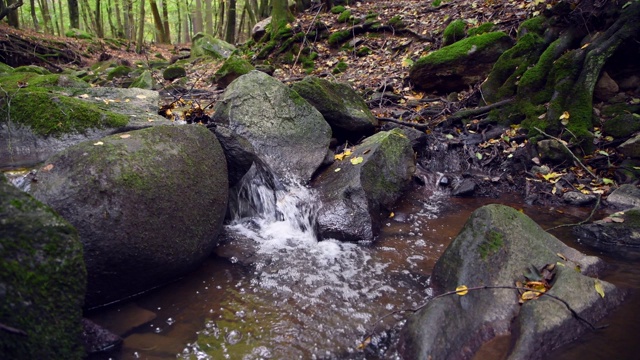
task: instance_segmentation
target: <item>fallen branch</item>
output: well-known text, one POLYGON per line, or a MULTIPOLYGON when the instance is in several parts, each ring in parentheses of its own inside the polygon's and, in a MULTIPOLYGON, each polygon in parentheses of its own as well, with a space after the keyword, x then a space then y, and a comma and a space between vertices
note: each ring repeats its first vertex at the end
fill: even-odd
POLYGON ((488 105, 476 108, 471 109, 461 110, 455 113, 448 117, 445 121, 447 125, 451 124, 456 121, 460 121, 464 119, 476 116, 483 115, 494 109, 511 103, 515 101, 514 97, 508 99, 502 100, 488 105))
POLYGON ((568 147, 563 140, 548 134, 536 127, 534 127, 535 130, 548 137, 559 142, 563 147, 572 157, 585 171, 595 179, 599 178, 587 167, 583 164, 580 160, 568 147))
POLYGON ((26 336, 28 335, 25 331, 0 323, 0 330, 13 334, 22 335, 22 336, 26 336))
MULTIPOLYGON (((560 302, 567 308, 574 318, 587 326, 593 331, 601 330, 609 326, 608 325, 596 326, 586 319, 582 317, 564 300, 556 296, 540 290, 514 286, 480 286, 467 288, 464 291, 475 291, 493 289, 503 289, 514 290, 531 291, 539 293, 542 296, 547 296, 560 302)), ((371 332, 365 335, 364 339, 361 343, 362 346, 366 346, 366 344, 375 333, 378 322, 379 323, 383 320, 391 316, 401 313, 415 313, 424 308, 432 301, 443 297, 458 294, 461 290, 452 290, 433 297, 423 304, 415 308, 398 310, 389 313, 378 319, 374 323, 374 327, 371 332)))

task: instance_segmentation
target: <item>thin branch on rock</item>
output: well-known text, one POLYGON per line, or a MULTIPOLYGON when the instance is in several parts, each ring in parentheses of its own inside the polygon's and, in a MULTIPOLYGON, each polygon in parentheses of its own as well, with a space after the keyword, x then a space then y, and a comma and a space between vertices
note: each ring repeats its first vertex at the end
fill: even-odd
POLYGON ((583 164, 580 160, 568 147, 563 140, 548 134, 536 127, 534 127, 535 130, 548 137, 559 142, 563 147, 572 157, 587 173, 595 179, 599 178, 587 167, 583 164))

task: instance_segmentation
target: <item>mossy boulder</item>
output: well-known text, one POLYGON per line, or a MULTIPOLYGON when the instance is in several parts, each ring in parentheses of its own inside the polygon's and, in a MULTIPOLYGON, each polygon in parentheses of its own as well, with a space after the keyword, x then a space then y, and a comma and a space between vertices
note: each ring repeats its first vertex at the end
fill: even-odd
POLYGON ((71 28, 65 32, 65 36, 74 38, 79 39, 83 39, 88 40, 93 39, 93 35, 89 33, 76 28, 71 28))
POLYGON ((618 151, 628 157, 634 159, 640 159, 640 134, 639 134, 629 139, 617 147, 618 151))
POLYGON ((496 60, 513 45, 513 40, 506 34, 502 32, 492 32, 464 39, 453 44, 442 48, 418 60, 411 68, 409 74, 410 79, 416 87, 426 91, 450 92, 463 90, 484 80, 496 60))
POLYGON ((82 309, 86 286, 86 272, 83 258, 82 245, 74 228, 50 208, 14 187, 0 173, 0 260, 0 321, 3 327, 0 333, 0 352, 2 359, 82 359, 84 352, 81 339, 82 331, 82 309))
POLYGON ((38 171, 37 180, 31 184, 30 192, 37 198, 50 206, 77 228, 83 246, 88 275, 86 307, 90 308, 126 298, 172 281, 198 266, 208 256, 217 243, 217 235, 221 229, 227 206, 228 190, 226 162, 220 145, 213 134, 203 126, 186 125, 182 126, 161 126, 114 135, 74 145, 48 159, 38 171))
POLYGON ((335 162, 323 171, 313 183, 312 187, 319 192, 322 204, 317 220, 319 236, 324 239, 330 238, 348 241, 371 241, 379 231, 381 219, 388 217, 390 208, 397 200, 410 182, 415 169, 415 161, 410 141, 399 128, 394 130, 380 132, 366 139, 352 151, 350 156, 335 162))
POLYGON ((253 65, 248 61, 240 56, 236 55, 232 55, 226 59, 222 66, 214 75, 212 80, 216 83, 218 87, 222 88, 226 88, 231 82, 240 76, 246 74, 255 69, 253 65))
POLYGON ((378 124, 377 118, 373 115, 364 101, 347 83, 332 82, 321 78, 311 76, 307 76, 303 80, 293 84, 292 88, 319 111, 332 128, 334 137, 354 139, 360 138, 364 135, 371 135, 374 131, 378 124))
POLYGON ((111 80, 128 76, 132 71, 132 68, 128 66, 120 65, 110 69, 107 72, 107 80, 111 80))
POLYGON ((466 37, 466 25, 465 21, 459 19, 451 22, 447 26, 443 32, 443 36, 442 40, 444 45, 450 45, 466 37))
POLYGON ((46 75, 51 74, 51 72, 45 68, 35 65, 25 65, 23 66, 15 67, 14 72, 23 72, 34 73, 40 75, 46 75))
POLYGON ((630 136, 636 131, 640 130, 640 114, 622 114, 608 120, 604 123, 603 130, 605 134, 610 135, 617 138, 622 138, 630 136))
POLYGON ((0 138, 7 140, 0 142, 0 168, 31 166, 43 161, 53 154, 69 146, 88 139, 95 139, 114 133, 153 126, 173 123, 157 114, 159 97, 157 92, 139 89, 101 88, 91 88, 87 83, 68 75, 48 75, 42 76, 32 73, 13 73, 0 76, 0 86, 8 92, 0 96, 0 111, 7 116, 0 117, 0 138))
POLYGON ((296 92, 272 77, 262 72, 255 70, 234 80, 226 89, 222 97, 215 106, 214 120, 227 124, 232 131, 249 141, 258 155, 280 179, 292 178, 303 183, 308 182, 315 171, 322 163, 327 151, 331 135, 330 127, 319 112, 296 92))
MULTIPOLYGON (((640 208, 636 207, 617 214, 615 216, 595 221, 589 224, 582 224, 573 228, 573 232, 582 243, 600 252, 608 254, 617 257, 635 260, 640 259, 640 208)), ((638 189, 634 187, 637 193, 638 189)))
MULTIPOLYGON (((607 282, 593 278, 605 266, 599 258, 585 255, 567 246, 544 230, 528 217, 515 209, 502 205, 492 204, 480 208, 473 213, 461 231, 436 263, 431 277, 436 295, 455 290, 461 284, 469 288, 501 286, 512 287, 516 281, 525 281, 524 275, 530 273, 532 268, 541 269, 548 264, 555 264, 552 286, 548 293, 565 301, 580 316, 594 324, 623 300, 624 292, 607 282), (601 283, 605 296, 601 297, 593 288, 597 282, 601 283)), ((481 289, 462 296, 454 295, 430 300, 426 306, 410 317, 401 333, 400 348, 404 358, 429 359, 471 358, 481 345, 497 336, 512 334, 512 346, 506 355, 508 359, 526 359, 539 358, 554 348, 572 341, 589 328, 577 320, 562 302, 546 296, 520 304, 518 290, 509 289, 481 289)))
POLYGON ((468 35, 469 36, 473 36, 482 34, 494 31, 496 27, 494 23, 490 22, 487 22, 473 28, 471 28, 467 31, 468 35))
POLYGON ((14 68, 4 63, 0 62, 0 73, 9 73, 14 71, 14 68))
POLYGON ((194 35, 192 39, 191 57, 208 56, 218 59, 226 59, 236 50, 235 46, 224 41, 216 38, 211 35, 205 34, 200 32, 194 35))
POLYGON ((172 81, 179 78, 184 77, 186 77, 187 74, 185 68, 181 66, 177 66, 173 65, 175 66, 170 66, 166 68, 163 72, 163 78, 168 81, 172 81))
POLYGON ((152 75, 151 71, 147 70, 144 70, 129 86, 129 88, 134 88, 145 89, 149 90, 153 89, 156 83, 155 80, 152 75))

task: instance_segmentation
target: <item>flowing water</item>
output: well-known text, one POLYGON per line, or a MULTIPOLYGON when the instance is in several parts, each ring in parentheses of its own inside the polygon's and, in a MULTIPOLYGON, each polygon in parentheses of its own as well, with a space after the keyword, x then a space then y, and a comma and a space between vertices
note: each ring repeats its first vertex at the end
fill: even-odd
MULTIPOLYGON (((393 348, 398 330, 403 324, 402 315, 384 316, 398 310, 412 308, 422 304, 430 295, 429 274, 435 262, 458 232, 472 211, 485 204, 498 202, 517 207, 517 198, 499 199, 461 199, 449 197, 432 186, 416 187, 407 194, 384 224, 379 238, 372 244, 345 243, 333 240, 318 241, 313 231, 314 215, 319 205, 312 191, 302 186, 277 184, 258 171, 239 188, 232 212, 236 218, 226 227, 230 258, 212 257, 197 271, 174 283, 131 301, 92 314, 91 319, 125 337, 123 348, 102 358, 134 359, 399 359, 393 348), (372 343, 362 351, 365 339, 372 343)), ((629 332, 637 334, 639 319, 634 310, 640 302, 636 293, 611 320, 614 327, 589 336, 587 340, 560 350, 552 358, 579 359, 598 359, 590 348, 597 339, 616 337, 616 344, 608 340, 599 341, 606 358, 630 359, 640 351, 638 343, 628 337, 629 332)), ((589 209, 572 209, 573 214, 561 214, 555 210, 524 206, 523 211, 538 221, 550 226, 559 222, 574 222, 587 216, 589 209)), ((631 288, 640 288, 640 272, 636 265, 612 260, 616 266, 609 274, 610 279, 631 288)), ((488 346, 478 358, 498 359, 502 344, 488 346)))

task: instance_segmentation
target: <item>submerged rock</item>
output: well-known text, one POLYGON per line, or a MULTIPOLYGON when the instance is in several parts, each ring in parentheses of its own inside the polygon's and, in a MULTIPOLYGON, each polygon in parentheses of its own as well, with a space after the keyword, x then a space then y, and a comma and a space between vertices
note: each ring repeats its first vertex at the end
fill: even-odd
POLYGON ((594 248, 602 252, 613 256, 637 260, 640 259, 640 208, 633 208, 615 216, 596 221, 590 224, 584 224, 574 227, 572 231, 577 236, 577 240, 581 243, 594 248))
POLYGON ((82 252, 82 246, 75 228, 48 207, 9 184, 0 173, 0 271, 0 322, 2 326, 0 333, 0 354, 3 359, 81 359, 84 353, 81 340, 82 307, 86 286, 86 273, 82 252))
POLYGON ((415 170, 415 163, 410 141, 399 129, 386 132, 380 132, 368 138, 355 148, 352 154, 341 161, 336 161, 319 175, 312 185, 319 192, 322 204, 317 220, 320 239, 332 238, 349 241, 371 241, 378 232, 380 220, 388 215, 388 209, 400 196, 410 181, 415 170))
POLYGON ((49 158, 39 170, 30 190, 35 197, 51 206, 77 228, 83 244, 88 273, 86 307, 90 308, 125 298, 168 282, 193 269, 210 254, 215 245, 226 211, 228 192, 226 162, 221 148, 214 135, 203 126, 157 126, 75 145, 49 158))
MULTIPOLYGON (((532 266, 539 269, 548 264, 555 264, 555 277, 548 293, 562 299, 583 318, 593 323, 601 318, 622 301, 623 292, 610 283, 592 278, 603 266, 601 259, 585 255, 565 245, 517 210, 501 205, 487 205, 475 211, 471 216, 460 233, 437 262, 433 271, 432 279, 436 294, 454 290, 462 284, 470 288, 486 286, 515 286, 515 281, 524 281, 524 275, 529 273, 532 266), (598 280, 605 294, 602 298, 594 288, 598 280)), ((463 296, 453 295, 434 299, 409 319, 402 332, 400 345, 402 354, 408 359, 471 359, 480 346, 496 336, 510 334, 516 338, 508 355, 508 359, 540 359, 551 350, 574 339, 589 328, 576 319, 563 303, 545 295, 520 305, 518 292, 513 289, 480 289, 463 296)))
POLYGON ((236 79, 228 86, 221 99, 216 105, 214 120, 228 125, 231 130, 251 143, 257 154, 274 172, 281 179, 292 178, 303 183, 308 182, 325 157, 331 135, 331 129, 320 113, 299 95, 277 80, 264 73, 255 70, 236 79))

